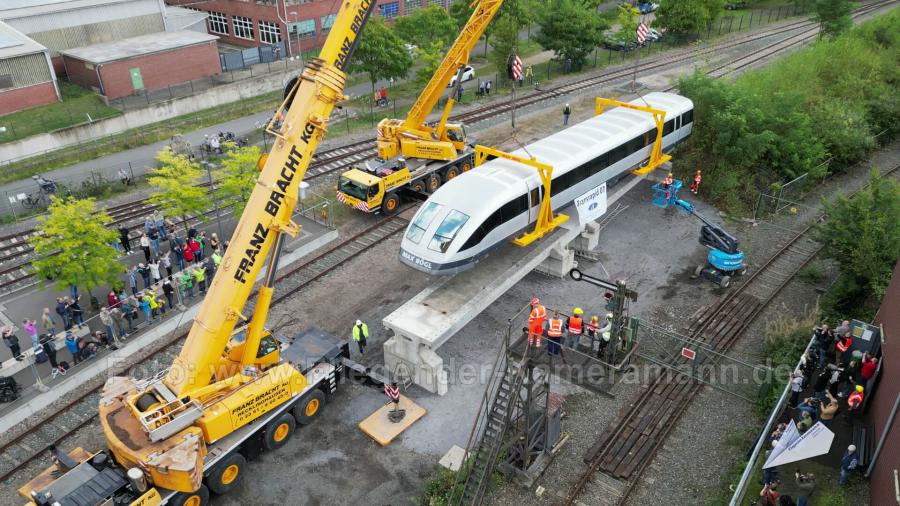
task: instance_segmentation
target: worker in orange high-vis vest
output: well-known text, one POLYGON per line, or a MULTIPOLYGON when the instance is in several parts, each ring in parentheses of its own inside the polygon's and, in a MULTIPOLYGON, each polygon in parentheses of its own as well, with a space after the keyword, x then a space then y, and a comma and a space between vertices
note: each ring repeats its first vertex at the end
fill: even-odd
POLYGON ((702 180, 701 171, 697 170, 692 184, 691 185, 691 192, 698 196, 699 193, 699 187, 702 180))
POLYGON ((580 307, 576 307, 573 311, 573 316, 568 317, 567 331, 566 346, 577 350, 580 338, 583 332, 583 325, 584 325, 582 317, 583 312, 580 307))
POLYGON ((864 398, 864 387, 861 385, 856 385, 854 391, 848 396, 847 403, 848 408, 847 415, 848 419, 852 417, 861 410, 862 403, 864 398))
POLYGON ((839 339, 836 344, 836 364, 840 365, 842 364, 843 354, 851 348, 853 340, 850 332, 846 332, 844 336, 839 339))
POLYGON ((559 355, 563 332, 563 321, 560 317, 558 312, 555 312, 552 318, 548 319, 547 337, 548 335, 548 348, 547 353, 551 356, 559 355))
POLYGON ((540 348, 541 339, 544 323, 546 319, 546 310, 540 303, 539 299, 535 297, 531 301, 532 310, 529 317, 529 331, 528 342, 529 346, 533 345, 537 348, 540 348))
POLYGON ((670 199, 671 195, 671 190, 674 183, 673 173, 669 173, 663 180, 663 188, 667 191, 665 196, 666 200, 670 199))

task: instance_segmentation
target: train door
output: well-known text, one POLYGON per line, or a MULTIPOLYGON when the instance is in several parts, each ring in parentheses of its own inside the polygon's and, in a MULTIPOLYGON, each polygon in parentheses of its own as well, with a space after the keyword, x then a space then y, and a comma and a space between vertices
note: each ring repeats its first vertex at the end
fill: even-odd
POLYGON ((529 222, 533 223, 537 221, 539 215, 540 207, 543 198, 544 190, 539 180, 535 181, 530 179, 528 183, 529 189, 529 222))

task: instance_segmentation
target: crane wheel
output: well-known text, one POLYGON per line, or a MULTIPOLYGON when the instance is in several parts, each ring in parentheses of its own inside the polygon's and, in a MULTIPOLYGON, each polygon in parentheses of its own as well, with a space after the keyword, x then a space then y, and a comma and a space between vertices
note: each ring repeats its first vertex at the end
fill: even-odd
POLYGON ((471 161, 466 161, 462 163, 460 167, 462 172, 467 172, 472 169, 472 165, 471 161))
POLYGON ((135 403, 135 405, 138 409, 140 411, 144 413, 148 412, 150 409, 159 403, 158 399, 150 393, 146 393, 139 397, 135 403))
POLYGON ((454 165, 449 167, 445 170, 443 178, 445 182, 449 181, 456 177, 460 174, 460 168, 454 165))
POLYGON ((210 493, 209 490, 205 485, 202 485, 197 491, 189 493, 187 492, 180 492, 174 495, 166 504, 172 506, 205 506, 209 504, 210 493))
POLYGON ((265 430, 264 441, 264 445, 267 450, 274 450, 280 448, 285 445, 294 431, 296 424, 294 417, 290 413, 285 413, 268 424, 265 430))
POLYGON ((246 460, 240 453, 235 452, 227 456, 215 465, 215 466, 208 474, 206 478, 206 483, 209 489, 214 493, 221 495, 228 493, 237 486, 242 476, 246 460))
POLYGON ((316 389, 298 402, 293 409, 293 415, 297 422, 302 425, 307 425, 311 423, 318 417, 322 407, 325 403, 325 394, 320 390, 316 389))
POLYGON ((724 288, 728 288, 730 285, 731 277, 729 276, 724 276, 720 279, 719 284, 724 288))
POLYGON ((388 216, 395 214, 399 208, 401 203, 400 196, 396 193, 390 193, 385 196, 384 201, 382 205, 382 210, 385 215, 388 216))
POLYGON ((430 194, 434 192, 441 186, 441 180, 439 176, 435 174, 431 174, 427 180, 427 190, 430 194))
POLYGON ((414 191, 418 193, 424 193, 426 189, 426 184, 424 180, 420 179, 412 183, 411 188, 414 191))

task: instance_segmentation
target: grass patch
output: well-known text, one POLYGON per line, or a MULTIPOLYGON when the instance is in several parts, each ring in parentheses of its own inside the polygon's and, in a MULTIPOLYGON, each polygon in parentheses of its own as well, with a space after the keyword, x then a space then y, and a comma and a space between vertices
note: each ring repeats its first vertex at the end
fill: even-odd
POLYGON ((281 92, 275 91, 257 97, 200 111, 164 121, 129 130, 79 147, 61 150, 31 158, 6 166, 0 175, 0 184, 27 178, 35 174, 93 159, 110 154, 168 139, 178 133, 188 130, 195 130, 246 116, 258 112, 275 109, 280 102, 281 92))
POLYGON ((52 103, 8 114, 0 118, 0 125, 7 127, 6 132, 0 134, 0 143, 9 142, 37 134, 44 133, 88 122, 88 114, 93 121, 121 114, 121 111, 106 105, 100 96, 89 90, 65 81, 57 81, 63 98, 61 102, 52 103))
POLYGON ((825 279, 825 272, 824 268, 820 262, 815 261, 802 268, 797 274, 798 278, 810 284, 817 284, 821 282, 825 279))

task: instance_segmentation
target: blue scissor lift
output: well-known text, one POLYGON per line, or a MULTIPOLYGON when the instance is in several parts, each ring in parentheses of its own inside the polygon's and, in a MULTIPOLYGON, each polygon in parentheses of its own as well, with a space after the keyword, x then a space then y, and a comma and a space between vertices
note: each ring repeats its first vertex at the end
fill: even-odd
POLYGON ((682 180, 674 179, 672 185, 666 185, 662 182, 655 183, 652 187, 654 194, 652 201, 653 205, 663 208, 666 208, 671 205, 674 205, 677 199, 677 196, 683 184, 682 180))

